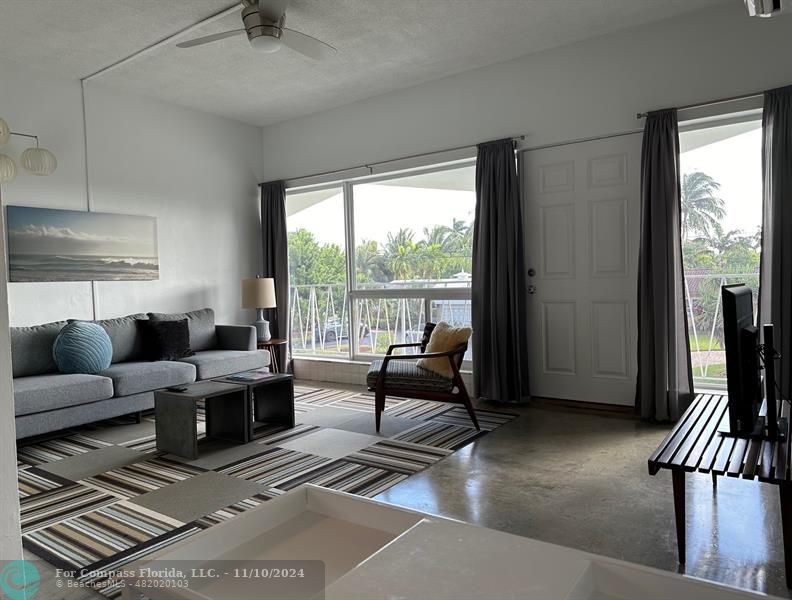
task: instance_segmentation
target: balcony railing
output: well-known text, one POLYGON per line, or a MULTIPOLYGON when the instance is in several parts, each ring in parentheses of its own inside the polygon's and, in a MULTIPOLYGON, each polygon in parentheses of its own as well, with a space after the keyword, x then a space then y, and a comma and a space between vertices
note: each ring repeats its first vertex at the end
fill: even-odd
POLYGON ((290 326, 293 351, 295 355, 350 356, 353 350, 358 355, 375 355, 384 354, 390 344, 420 342, 425 322, 431 320, 436 322, 442 320, 454 325, 470 325, 471 303, 469 298, 388 297, 388 290, 382 290, 382 296, 355 298, 352 304, 345 285, 302 285, 290 287, 290 326), (350 327, 350 306, 355 306, 357 317, 357 327, 350 327), (350 328, 357 340, 355 349, 350 349, 350 328))
MULTIPOLYGON (((357 327, 352 329, 357 340, 355 351, 359 356, 384 354, 389 344, 417 342, 421 340, 424 324, 427 320, 438 321, 443 320, 455 325, 470 325, 471 313, 471 302, 469 298, 429 299, 422 297, 387 297, 389 290, 382 290, 383 297, 367 297, 354 299, 358 321, 357 327)), ((689 328, 689 340, 695 385, 702 388, 725 388, 726 376, 721 297, 720 289, 722 285, 732 283, 745 283, 754 290, 758 289, 759 273, 722 274, 716 273, 698 273, 686 272, 685 282, 689 328)), ((290 306, 291 337, 294 354, 336 357, 348 357, 352 355, 350 344, 350 297, 345 285, 303 285, 291 287, 290 306)), ((754 293, 755 313, 757 297, 754 293)))
POLYGON ((685 275, 685 285, 689 330, 689 336, 694 382, 697 388, 705 388, 722 389, 726 387, 726 367, 721 298, 721 286, 727 284, 744 283, 754 290, 754 314, 757 313, 757 293, 759 282, 759 273, 724 274, 720 273, 698 273, 690 269, 685 275))

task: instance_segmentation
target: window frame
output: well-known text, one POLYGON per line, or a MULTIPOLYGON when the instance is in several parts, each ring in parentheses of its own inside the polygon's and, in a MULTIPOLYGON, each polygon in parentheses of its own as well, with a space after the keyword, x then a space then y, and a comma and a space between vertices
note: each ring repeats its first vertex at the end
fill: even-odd
MULTIPOLYGON (((735 124, 762 121, 764 106, 764 99, 762 95, 758 95, 740 99, 688 108, 678 112, 678 133, 680 138, 686 133, 693 132, 735 124)), ((694 391, 698 393, 723 393, 726 389, 726 382, 715 382, 710 378, 697 376, 697 367, 693 367, 694 391), (711 381, 701 381, 707 379, 711 381)), ((692 312, 692 300, 687 292, 685 311, 692 312)), ((694 325, 688 333, 688 345, 694 333, 694 325)), ((686 269, 683 264, 683 278, 687 281, 686 269)), ((680 154, 680 179, 681 177, 681 152, 680 154)), ((757 289, 757 302, 759 290, 757 289)), ((757 312, 755 319, 759 317, 757 312)))
MULTIPOLYGON (((346 292, 349 305, 349 340, 348 361, 368 363, 384 355, 369 353, 364 354, 360 352, 358 335, 352 336, 351 332, 356 330, 361 317, 358 313, 358 299, 397 299, 410 298, 423 300, 426 318, 430 318, 432 300, 472 300, 472 287, 436 288, 432 287, 365 289, 359 289, 357 282, 354 213, 354 187, 358 185, 412 176, 455 170, 476 165, 476 158, 474 157, 416 167, 301 186, 298 180, 286 182, 286 203, 289 195, 338 188, 342 189, 345 236, 346 278, 346 292)), ((463 370, 471 370, 472 362, 465 359, 462 364, 463 370)), ((322 355, 312 354, 298 355, 307 358, 322 358, 322 355)))

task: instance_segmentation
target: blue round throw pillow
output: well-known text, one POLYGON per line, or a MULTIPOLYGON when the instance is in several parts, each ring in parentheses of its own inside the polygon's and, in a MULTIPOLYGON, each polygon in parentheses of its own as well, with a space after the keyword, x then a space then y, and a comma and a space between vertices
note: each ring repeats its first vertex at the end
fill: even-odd
POLYGON ((54 360, 60 372, 67 374, 95 374, 109 367, 111 363, 113 349, 111 341, 105 329, 96 323, 77 321, 68 324, 62 328, 55 340, 52 351, 54 360))

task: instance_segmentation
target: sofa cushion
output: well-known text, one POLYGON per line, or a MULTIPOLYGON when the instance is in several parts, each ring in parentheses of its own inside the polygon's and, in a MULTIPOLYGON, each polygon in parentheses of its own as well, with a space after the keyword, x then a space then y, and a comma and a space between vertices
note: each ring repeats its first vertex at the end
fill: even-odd
POLYGON ((220 350, 210 350, 197 353, 191 357, 179 359, 179 361, 195 365, 197 372, 197 379, 202 380, 220 377, 235 373, 261 368, 269 365, 271 355, 266 351, 242 351, 220 350))
POLYGON ((217 347, 217 341, 215 329, 215 317, 213 309, 207 308, 184 313, 147 313, 150 320, 164 320, 173 321, 187 319, 190 332, 190 346, 193 351, 197 352, 205 350, 214 349, 217 347))
MULTIPOLYGON (((390 389, 408 389, 426 391, 450 392, 453 388, 453 380, 441 376, 431 371, 419 368, 414 361, 403 360, 393 360, 388 363, 385 382, 386 387, 390 389)), ((382 360, 376 360, 371 363, 367 376, 367 387, 373 390, 376 386, 377 380, 382 364, 382 360)))
POLYGON ((59 333, 52 348, 52 354, 60 372, 67 374, 95 374, 110 366, 112 355, 112 343, 106 331, 96 323, 76 321, 66 325, 59 333))
POLYGON ((65 321, 51 323, 29 327, 10 327, 11 340, 12 362, 13 377, 24 377, 57 372, 58 370, 52 355, 52 347, 57 336, 61 329, 66 325, 65 321))
POLYGON ((115 397, 130 395, 168 387, 187 384, 195 381, 196 371, 195 366, 181 362, 158 361, 156 362, 131 362, 119 363, 112 365, 100 374, 112 380, 115 397))
POLYGON ((79 374, 47 374, 41 375, 15 378, 13 383, 14 391, 15 414, 18 416, 54 410, 107 399, 113 397, 113 386, 111 380, 102 376, 79 374))
MULTIPOLYGON (((122 362, 141 359, 142 351, 142 343, 139 335, 136 320, 148 319, 145 313, 138 313, 122 317, 93 321, 95 323, 103 327, 109 336, 113 347, 112 363, 122 362)), ((69 320, 70 323, 75 320, 69 320)))

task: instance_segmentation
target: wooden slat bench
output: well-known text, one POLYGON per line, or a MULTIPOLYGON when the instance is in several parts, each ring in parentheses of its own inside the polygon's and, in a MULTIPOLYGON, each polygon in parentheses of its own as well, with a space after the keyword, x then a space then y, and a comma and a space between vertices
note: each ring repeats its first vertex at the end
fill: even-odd
MULTIPOLYGON (((729 437, 719 433, 720 426, 728 424, 728 404, 726 395, 700 394, 665 438, 648 460, 649 475, 655 475, 662 469, 671 469, 673 489, 679 560, 680 564, 685 564, 685 473, 696 472, 711 474, 715 485, 717 475, 754 480, 779 486, 787 586, 792 588, 792 481, 790 477, 790 435, 789 426, 790 406, 788 402, 780 402, 778 414, 787 418, 787 434, 783 441, 774 441, 729 437)), ((763 405, 761 413, 767 412, 763 405)))

